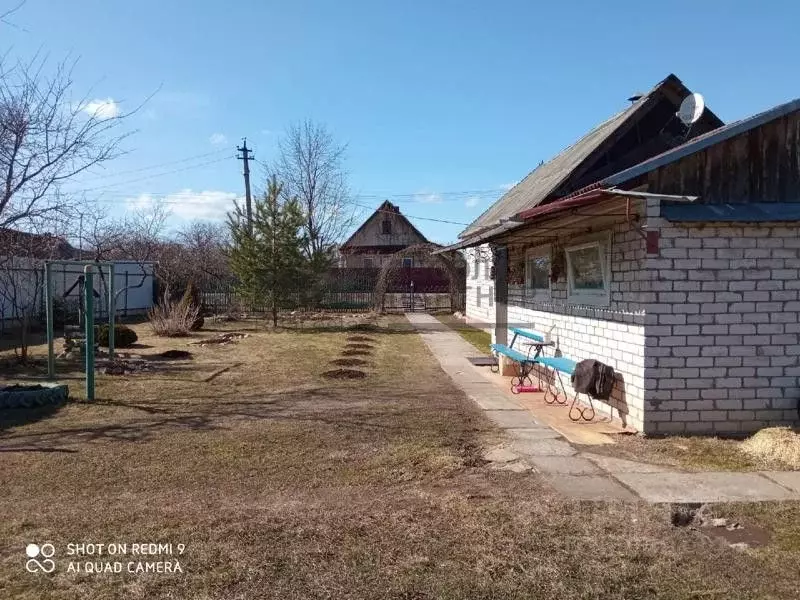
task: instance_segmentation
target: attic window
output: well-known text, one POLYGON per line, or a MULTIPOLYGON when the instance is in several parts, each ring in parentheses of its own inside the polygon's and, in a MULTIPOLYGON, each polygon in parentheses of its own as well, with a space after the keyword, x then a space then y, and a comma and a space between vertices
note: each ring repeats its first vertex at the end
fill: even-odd
POLYGON ((392 224, 391 220, 387 219, 382 220, 382 225, 381 230, 383 235, 391 235, 392 231, 392 224))

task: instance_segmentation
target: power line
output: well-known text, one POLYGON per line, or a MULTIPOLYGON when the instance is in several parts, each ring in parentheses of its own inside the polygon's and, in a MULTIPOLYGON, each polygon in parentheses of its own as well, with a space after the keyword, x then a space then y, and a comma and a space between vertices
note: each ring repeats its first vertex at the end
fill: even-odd
MULTIPOLYGON (((423 217, 401 213, 405 217, 409 219, 421 220, 465 226, 469 226, 469 223, 458 222, 449 220, 439 219, 428 217, 423 217)), ((372 209, 371 206, 351 201, 350 204, 361 207, 361 208, 372 209)), ((391 214, 397 214, 397 213, 388 209, 380 209, 380 208, 374 211, 377 212, 391 214)))
POLYGON ((113 188, 119 186, 142 181, 147 181, 155 178, 199 168, 213 164, 215 164, 228 159, 228 157, 222 157, 220 158, 185 167, 130 180, 99 186, 74 190, 67 190, 71 193, 82 193, 113 188))
MULTIPOLYGON (((175 199, 170 200, 162 199, 158 202, 169 205, 204 205, 209 203, 203 200, 187 198, 181 199, 175 199)), ((443 219, 413 215, 402 213, 408 219, 428 221, 449 224, 465 226, 469 225, 469 223, 460 222, 443 219)), ((375 211, 374 207, 369 205, 352 201, 347 203, 362 208, 375 211)), ((395 214, 394 212, 386 209, 377 209, 377 212, 395 214)), ((106 203, 117 204, 125 202, 117 199, 117 201, 106 201, 106 203)), ((231 199, 233 201, 242 199, 242 196, 231 199)), ((129 199, 135 200, 134 196, 129 199)))
POLYGON ((225 148, 176 160, 159 163, 135 169, 120 171, 99 176, 82 183, 90 184, 96 181, 105 180, 117 177, 117 176, 143 172, 168 166, 192 161, 207 157, 229 152, 229 149, 225 148))

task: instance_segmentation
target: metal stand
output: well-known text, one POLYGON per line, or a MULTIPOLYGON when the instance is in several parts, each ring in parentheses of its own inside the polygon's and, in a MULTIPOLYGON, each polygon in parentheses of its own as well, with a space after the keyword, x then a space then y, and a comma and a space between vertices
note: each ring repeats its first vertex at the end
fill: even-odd
MULTIPOLYGON (((91 267, 91 274, 96 267, 102 278, 102 267, 107 268, 108 278, 108 296, 109 358, 114 358, 114 333, 115 316, 114 279, 114 263, 108 262, 54 260, 45 262, 45 306, 47 329, 48 359, 48 379, 55 379, 54 325, 54 293, 52 277, 52 265, 75 266, 84 266, 84 277, 89 277, 89 272, 86 268, 91 267)), ((91 324, 93 340, 94 328, 93 312, 89 317, 88 302, 85 303, 86 317, 85 321, 87 330, 91 324)), ((85 280, 84 293, 87 298, 93 295, 93 278, 85 280)), ((90 353, 88 344, 89 340, 87 335, 87 357, 90 353)), ((87 371, 87 380, 89 375, 87 371)))

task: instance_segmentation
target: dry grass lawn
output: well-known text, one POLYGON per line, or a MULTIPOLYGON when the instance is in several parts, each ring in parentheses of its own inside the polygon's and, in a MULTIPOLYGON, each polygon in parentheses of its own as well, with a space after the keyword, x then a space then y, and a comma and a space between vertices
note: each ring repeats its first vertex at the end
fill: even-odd
MULTIPOLYGON (((108 599, 383 598, 414 599, 455 598, 790 598, 800 596, 800 552, 789 544, 741 553, 687 529, 671 528, 667 508, 613 503, 578 503, 554 495, 537 476, 492 471, 479 460, 482 441, 497 434, 466 397, 443 376, 417 335, 393 320, 357 332, 324 322, 298 331, 270 331, 251 321, 209 327, 251 334, 237 344, 219 347, 186 346, 187 340, 156 340, 138 325, 142 353, 189 348, 195 359, 187 363, 164 363, 158 371, 127 376, 98 376, 98 402, 73 402, 52 413, 0 414, 0 599, 108 599), (66 572, 67 543, 156 542, 186 545, 179 574, 91 574, 66 572), (26 573, 24 545, 47 541, 56 545, 57 570, 51 575, 26 573), (350 342, 368 345, 365 366, 332 365, 350 342), (338 368, 364 369, 365 380, 327 379, 321 373, 338 368)), ((71 379, 76 392, 82 380, 71 379)))
POLYGON ((677 436, 661 438, 645 438, 637 436, 626 435, 616 437, 616 444, 599 447, 586 447, 589 452, 601 453, 636 461, 669 466, 688 471, 747 471, 770 470, 797 470, 799 465, 794 461, 781 460, 781 452, 765 453, 758 455, 748 452, 746 440, 741 439, 698 436, 689 437, 677 436))

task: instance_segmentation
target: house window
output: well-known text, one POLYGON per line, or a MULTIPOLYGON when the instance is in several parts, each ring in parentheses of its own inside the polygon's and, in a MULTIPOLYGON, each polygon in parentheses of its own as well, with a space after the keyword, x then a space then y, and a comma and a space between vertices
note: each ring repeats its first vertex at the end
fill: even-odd
POLYGON ((478 279, 480 275, 480 253, 477 249, 474 251, 473 274, 473 278, 478 279))
POLYGON ((392 231, 392 224, 391 220, 385 218, 382 222, 382 234, 385 235, 391 235, 392 231))
POLYGON ((608 259, 608 238, 604 240, 594 241, 566 249, 568 296, 569 301, 576 304, 607 305, 609 301, 609 287, 610 271, 608 259))
POLYGON ((550 289, 550 250, 549 246, 530 249, 526 252, 525 265, 525 284, 526 290, 536 295, 543 294, 549 295, 550 289))
POLYGON ((371 257, 366 257, 362 260, 364 260, 364 268, 374 268, 374 259, 371 257))
POLYGON ((405 268, 409 268, 413 267, 413 257, 404 257, 402 260, 402 266, 405 268))

